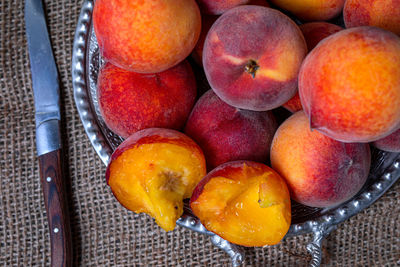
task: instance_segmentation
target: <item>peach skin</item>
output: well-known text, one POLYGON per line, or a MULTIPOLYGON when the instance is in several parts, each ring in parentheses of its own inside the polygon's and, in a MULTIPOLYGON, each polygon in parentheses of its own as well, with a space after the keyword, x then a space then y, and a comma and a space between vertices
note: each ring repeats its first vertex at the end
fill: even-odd
POLYGON ((183 214, 183 199, 190 198, 195 187, 206 173, 205 159, 201 150, 190 138, 179 132, 173 130, 157 128, 150 128, 135 133, 123 142, 113 153, 106 172, 106 180, 117 200, 126 208, 137 213, 144 212, 155 218, 157 224, 166 231, 170 231, 174 229, 177 219, 183 214))
POLYGON ((302 20, 309 21, 319 21, 328 20, 338 16, 343 9, 344 4, 346 0, 270 0, 271 3, 277 6, 290 12, 302 20))
POLYGON ((239 5, 243 5, 248 3, 250 1, 248 0, 196 0, 199 6, 201 11, 206 14, 213 15, 220 15, 230 9, 239 5))
POLYGON ((345 24, 347 28, 355 27, 360 26, 374 26, 382 28, 391 31, 396 34, 400 36, 400 0, 382 0, 378 1, 372 0, 347 0, 344 7, 343 14, 345 24))
POLYGON ((97 83, 97 93, 100 111, 103 118, 107 126, 115 133, 125 138, 134 133, 145 128, 156 127, 160 127, 171 128, 179 130, 183 127, 187 119, 194 104, 196 95, 196 85, 195 78, 190 65, 186 60, 176 66, 163 72, 152 74, 143 74, 131 72, 117 67, 107 62, 100 70, 97 83))
POLYGON ((185 128, 185 133, 195 141, 202 149, 205 155, 208 169, 212 169, 221 164, 229 161, 238 160, 250 160, 264 162, 268 160, 269 152, 272 139, 277 127, 277 124, 274 117, 270 111, 260 112, 245 110, 241 110, 230 106, 218 98, 212 90, 208 90, 197 102, 190 115, 185 128))
POLYGON ((270 8, 250 5, 246 5, 233 8, 222 15, 213 25, 208 33, 204 46, 203 57, 203 65, 207 79, 215 93, 225 102, 234 107, 257 111, 266 111, 280 106, 290 99, 296 91, 298 71, 306 53, 306 46, 304 38, 299 28, 290 18, 278 11, 270 8))
POLYGON ((400 151, 400 129, 389 135, 384 138, 377 140, 374 142, 373 143, 374 146, 381 150, 390 152, 394 152, 399 153, 400 151))
POLYGON ((311 127, 337 140, 345 142, 371 142, 389 135, 400 127, 400 38, 393 33, 374 27, 364 26, 343 30, 328 37, 314 48, 305 59, 299 74, 299 92, 302 105, 305 112, 309 118, 311 127))
POLYGON ((303 111, 299 111, 291 116, 280 126, 275 134, 270 151, 272 168, 278 172, 287 182, 292 199, 304 205, 315 207, 328 207, 337 205, 346 201, 355 195, 365 183, 369 173, 371 159, 369 145, 358 143, 343 143, 330 138, 316 131, 309 128, 309 122, 303 111))
POLYGON ((200 181, 193 193, 190 203, 193 212, 207 229, 215 233, 230 242, 245 246, 261 246, 277 244, 285 235, 290 227, 291 219, 291 206, 289 192, 285 182, 276 172, 264 164, 248 161, 235 161, 223 164, 212 171, 200 181))
POLYGON ((199 8, 194 0, 163 0, 141 1, 119 0, 96 0, 93 12, 93 25, 102 56, 108 61, 121 68, 140 73, 154 73, 163 71, 176 65, 187 57, 193 49, 199 37, 201 28, 201 20, 199 8))

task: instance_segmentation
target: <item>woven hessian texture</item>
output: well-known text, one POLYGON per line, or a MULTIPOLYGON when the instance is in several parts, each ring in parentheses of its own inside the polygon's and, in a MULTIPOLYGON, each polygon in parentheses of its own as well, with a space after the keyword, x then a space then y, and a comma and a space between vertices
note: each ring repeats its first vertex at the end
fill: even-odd
MULTIPOLYGON (((208 237, 178 227, 173 232, 165 233, 147 215, 136 215, 124 209, 113 197, 104 180, 105 167, 92 148, 85 133, 74 104, 70 71, 71 67, 71 54, 74 32, 82 0, 45 0, 49 29, 61 80, 65 167, 69 182, 71 225, 73 233, 74 266, 229 266, 231 260, 223 252, 213 247, 208 237)), ((23 15, 23 1, 1 0, 0 5, 0 105, 1 110, 0 123, 0 176, 0 266, 50 266, 49 237, 45 209, 41 192, 35 146, 34 108, 23 15)), ((399 182, 374 205, 339 226, 324 242, 324 266, 400 266, 400 184, 399 182)), ((278 245, 266 248, 247 249, 246 266, 306 266, 309 259, 305 246, 312 236, 307 235, 287 239, 278 245)))

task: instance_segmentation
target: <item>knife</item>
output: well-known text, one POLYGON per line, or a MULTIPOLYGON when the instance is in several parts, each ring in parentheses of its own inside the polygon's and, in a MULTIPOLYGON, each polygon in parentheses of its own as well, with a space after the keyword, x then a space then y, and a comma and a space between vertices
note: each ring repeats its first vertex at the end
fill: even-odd
POLYGON ((39 161, 40 177, 45 203, 50 234, 51 248, 51 266, 56 267, 68 267, 72 265, 72 256, 71 235, 66 193, 64 187, 61 159, 60 111, 59 102, 59 89, 58 74, 47 29, 42 0, 25 0, 25 23, 30 62, 35 106, 36 138, 37 153, 39 161))

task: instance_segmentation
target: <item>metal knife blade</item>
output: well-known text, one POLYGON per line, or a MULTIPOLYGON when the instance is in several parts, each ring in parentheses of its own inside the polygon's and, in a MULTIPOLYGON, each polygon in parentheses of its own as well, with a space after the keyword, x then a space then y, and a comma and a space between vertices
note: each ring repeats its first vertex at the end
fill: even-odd
POLYGON ((40 179, 44 197, 50 234, 51 250, 51 267, 68 267, 72 266, 72 247, 70 226, 68 209, 62 169, 61 150, 59 88, 58 74, 47 29, 42 0, 25 0, 25 23, 31 70, 35 105, 36 137, 37 150, 39 161, 40 179))
POLYGON ((26 31, 30 61, 34 94, 35 110, 36 134, 37 152, 39 156, 58 149, 61 147, 60 137, 58 129, 58 121, 60 121, 59 94, 59 86, 57 68, 55 63, 50 41, 47 29, 43 7, 42 0, 26 0, 25 5, 25 17, 26 31))

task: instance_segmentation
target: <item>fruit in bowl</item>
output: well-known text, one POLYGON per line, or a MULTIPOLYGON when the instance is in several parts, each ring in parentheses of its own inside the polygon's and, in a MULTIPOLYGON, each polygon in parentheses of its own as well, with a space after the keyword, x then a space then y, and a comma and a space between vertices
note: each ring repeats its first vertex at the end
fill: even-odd
POLYGON ((249 160, 263 162, 268 161, 269 152, 272 139, 277 127, 277 123, 271 111, 260 112, 238 109, 225 103, 210 89, 198 101, 193 109, 185 127, 185 133, 199 144, 205 155, 208 169, 212 169, 225 162, 237 160, 249 160))
POLYGON ((278 107, 287 101, 295 94, 297 86, 297 77, 300 66, 306 54, 306 46, 304 38, 298 26, 289 18, 277 10, 265 7, 246 5, 233 8, 221 15, 209 30, 205 41, 203 53, 203 65, 207 79, 215 93, 225 102, 237 108, 259 111, 269 110, 278 107))
POLYGON ((186 60, 176 66, 160 73, 148 74, 137 73, 125 70, 115 66, 110 63, 106 63, 100 70, 97 82, 97 95, 101 114, 107 126, 115 133, 125 138, 138 131, 147 128, 159 127, 180 130, 184 125, 194 104, 196 95, 196 81, 190 65, 186 60))
POLYGON ((299 92, 303 109, 309 118, 311 127, 337 140, 345 142, 371 142, 389 135, 400 127, 400 38, 393 33, 374 27, 363 26, 344 30, 328 37, 314 48, 307 56, 302 65, 299 75, 299 92))
POLYGON ((369 145, 360 143, 343 143, 330 138, 315 130, 311 130, 309 126, 309 121, 303 111, 299 111, 290 117, 280 125, 274 137, 271 147, 271 166, 275 170, 286 180, 293 199, 301 204, 313 207, 330 207, 343 203, 355 195, 361 188, 367 179, 370 168, 371 158, 369 145))
POLYGON ((145 212, 154 218, 159 226, 169 232, 175 228, 176 220, 183 214, 183 199, 190 198, 195 187, 206 173, 206 169, 204 156, 197 144, 184 134, 174 130, 158 128, 148 128, 135 133, 125 140, 113 153, 106 172, 106 180, 117 200, 126 208, 137 213, 145 212))
POLYGON ((199 37, 201 26, 201 19, 200 12, 195 0, 163 0, 141 1, 119 0, 96 0, 93 12, 93 25, 102 56, 108 61, 121 68, 140 73, 154 73, 163 71, 176 65, 187 57, 193 49, 199 37))
POLYGON ((250 161, 236 161, 223 164, 211 171, 199 183, 194 191, 190 201, 190 205, 193 212, 201 221, 206 228, 232 243, 247 246, 259 246, 272 245, 278 243, 288 231, 291 221, 291 206, 289 192, 285 182, 274 170, 263 164, 250 161))

